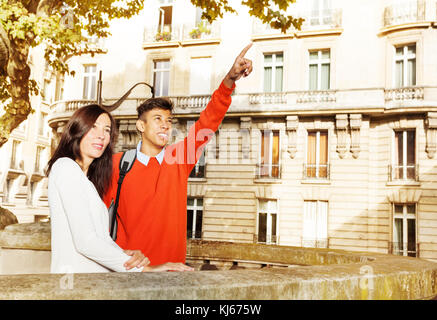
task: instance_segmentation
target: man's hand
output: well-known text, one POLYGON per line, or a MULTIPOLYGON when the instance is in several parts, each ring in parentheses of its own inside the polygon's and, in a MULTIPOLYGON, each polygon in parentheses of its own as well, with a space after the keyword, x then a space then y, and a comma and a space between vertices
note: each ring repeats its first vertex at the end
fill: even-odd
POLYGON ((156 272, 177 271, 194 271, 194 268, 188 266, 182 263, 175 263, 169 262, 160 265, 150 266, 145 266, 142 272, 156 272))
POLYGON ((230 88, 234 85, 235 81, 239 80, 242 76, 247 77, 251 73, 253 69, 252 65, 252 61, 244 57, 246 53, 251 47, 253 43, 251 43, 245 47, 237 57, 232 67, 228 73, 225 77, 223 81, 226 86, 230 88))
POLYGON ((124 251, 127 255, 132 256, 124 265, 127 271, 135 267, 139 268, 146 267, 150 262, 148 258, 144 256, 140 250, 124 250, 124 251))

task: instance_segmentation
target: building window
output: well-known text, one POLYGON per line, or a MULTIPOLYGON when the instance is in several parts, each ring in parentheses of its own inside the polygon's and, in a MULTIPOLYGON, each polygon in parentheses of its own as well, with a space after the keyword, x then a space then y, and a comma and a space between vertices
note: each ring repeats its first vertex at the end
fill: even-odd
POLYGON ((312 91, 326 90, 330 89, 330 51, 328 48, 327 50, 309 51, 309 90, 312 91))
POLYGON ((416 149, 415 142, 415 130, 403 130, 401 131, 395 131, 394 134, 393 152, 391 169, 390 176, 391 180, 413 180, 418 181, 418 180, 415 150, 416 149))
POLYGON ((302 243, 302 247, 328 248, 328 238, 327 234, 328 226, 327 222, 328 212, 328 201, 305 201, 304 204, 303 230, 302 243))
POLYGON ((169 82, 170 64, 170 60, 162 60, 158 61, 154 61, 153 76, 153 84, 155 92, 155 97, 162 96, 168 96, 169 92, 169 82))
POLYGON ((12 148, 11 157, 10 168, 13 169, 19 169, 20 160, 21 154, 21 142, 17 140, 13 140, 12 143, 12 148))
POLYGON ((44 79, 43 86, 42 95, 43 101, 48 102, 46 103, 50 103, 52 102, 51 89, 51 84, 49 79, 44 79))
POLYGON ((172 22, 172 13, 173 9, 172 5, 173 1, 167 1, 169 0, 165 1, 160 1, 159 16, 159 26, 158 33, 159 31, 162 35, 163 32, 169 33, 171 32, 172 22))
POLYGON ((326 25, 330 23, 331 21, 331 0, 312 0, 311 2, 310 23, 311 26, 320 25, 326 25))
POLYGON ((202 239, 202 232, 203 210, 203 198, 188 198, 187 201, 187 239, 202 239))
POLYGON ((257 243, 278 244, 277 221, 277 200, 259 200, 258 223, 258 228, 257 243))
POLYGON ((38 135, 43 136, 45 136, 47 132, 46 128, 47 114, 48 113, 41 112, 39 117, 38 130, 38 135))
POLYGON ((396 49, 395 57, 395 87, 401 87, 416 86, 416 45, 414 44, 412 45, 408 45, 394 48, 396 49))
POLYGON ((264 92, 283 92, 283 53, 275 53, 273 54, 264 54, 264 92))
POLYGON ((42 171, 43 159, 44 152, 45 148, 41 146, 37 146, 37 149, 35 163, 34 171, 37 173, 39 173, 42 171))
POLYGON ((84 69, 83 88, 83 99, 88 100, 96 100, 97 80, 97 69, 96 65, 84 65, 84 69))
POLYGON ((415 257, 417 256, 417 249, 416 245, 417 241, 416 226, 416 204, 393 204, 393 242, 392 253, 399 255, 415 257))
POLYGON ((317 131, 315 132, 308 132, 307 155, 306 163, 304 170, 304 178, 318 178, 325 179, 329 178, 328 150, 328 132, 324 131, 317 131))
POLYGON ((280 168, 279 159, 280 151, 279 134, 279 130, 263 130, 261 136, 261 141, 260 145, 261 147, 260 158, 257 170, 257 178, 280 178, 280 168))
POLYGON ((205 170, 206 166, 205 159, 205 151, 204 149, 200 158, 195 165, 191 172, 189 176, 191 178, 205 178, 205 170))

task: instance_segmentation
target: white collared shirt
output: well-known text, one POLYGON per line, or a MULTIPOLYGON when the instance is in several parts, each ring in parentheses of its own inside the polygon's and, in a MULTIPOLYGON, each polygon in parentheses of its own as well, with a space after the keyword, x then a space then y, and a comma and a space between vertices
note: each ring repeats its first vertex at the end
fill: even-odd
MULTIPOLYGON (((137 160, 146 166, 147 166, 148 163, 150 159, 150 157, 140 151, 141 150, 142 142, 143 141, 139 141, 139 142, 136 149, 137 149, 137 160)), ((155 157, 160 165, 161 165, 164 158, 165 151, 165 147, 164 147, 159 154, 155 156, 155 157)))

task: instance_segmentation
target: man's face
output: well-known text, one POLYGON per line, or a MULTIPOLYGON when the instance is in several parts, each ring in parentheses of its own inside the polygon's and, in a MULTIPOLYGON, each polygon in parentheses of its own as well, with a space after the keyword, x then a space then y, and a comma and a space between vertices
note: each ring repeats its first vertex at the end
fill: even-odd
POLYGON ((142 140, 142 144, 143 148, 148 151, 149 155, 153 156, 153 153, 161 151, 164 146, 168 143, 171 134, 172 124, 172 116, 171 111, 159 108, 155 108, 142 114, 140 118, 137 122, 137 127, 141 134, 142 140))

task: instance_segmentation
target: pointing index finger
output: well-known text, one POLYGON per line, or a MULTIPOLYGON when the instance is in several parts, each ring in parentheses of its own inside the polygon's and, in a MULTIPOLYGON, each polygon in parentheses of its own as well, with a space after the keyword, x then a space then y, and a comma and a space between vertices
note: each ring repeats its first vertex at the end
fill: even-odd
POLYGON ((254 44, 252 43, 251 43, 245 47, 241 52, 238 57, 239 58, 243 58, 247 52, 251 47, 254 44))

